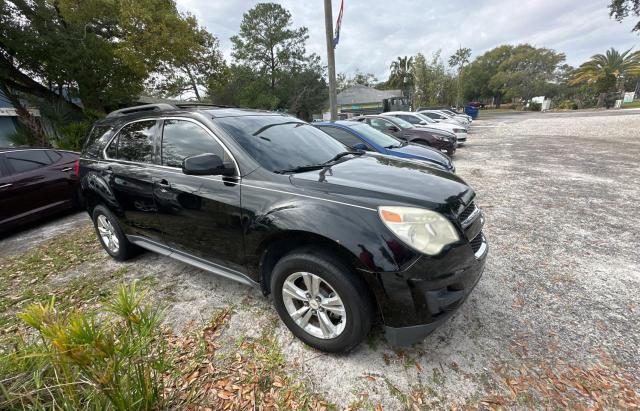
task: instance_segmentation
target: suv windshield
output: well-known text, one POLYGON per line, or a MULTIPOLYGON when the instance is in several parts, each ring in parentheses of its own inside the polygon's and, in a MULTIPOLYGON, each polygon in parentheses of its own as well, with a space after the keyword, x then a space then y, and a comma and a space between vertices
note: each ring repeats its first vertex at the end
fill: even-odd
POLYGON ((220 126, 228 133, 262 166, 267 169, 274 172, 321 164, 333 159, 338 154, 347 151, 346 147, 325 133, 306 123, 293 118, 281 116, 243 116, 217 118, 213 121, 220 126))
POLYGON ((350 127, 373 143, 381 146, 387 148, 392 148, 401 147, 402 145, 401 141, 382 132, 366 124, 358 124, 350 126, 350 127))

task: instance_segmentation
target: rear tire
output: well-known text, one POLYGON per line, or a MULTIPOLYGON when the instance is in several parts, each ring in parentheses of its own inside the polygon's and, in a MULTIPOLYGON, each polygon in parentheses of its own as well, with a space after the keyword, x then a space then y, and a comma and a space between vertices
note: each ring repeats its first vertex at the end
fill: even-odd
POLYGON ((120 261, 124 261, 138 254, 140 249, 136 246, 128 241, 115 216, 109 209, 102 205, 97 205, 92 212, 92 218, 98 239, 105 250, 113 259, 120 261))
POLYGON ((271 280, 271 288, 276 309, 281 319, 293 334, 306 344, 322 351, 333 353, 349 351, 361 343, 370 330, 375 313, 375 306, 366 284, 345 265, 333 256, 317 249, 303 249, 295 251, 281 259, 274 267, 271 280))

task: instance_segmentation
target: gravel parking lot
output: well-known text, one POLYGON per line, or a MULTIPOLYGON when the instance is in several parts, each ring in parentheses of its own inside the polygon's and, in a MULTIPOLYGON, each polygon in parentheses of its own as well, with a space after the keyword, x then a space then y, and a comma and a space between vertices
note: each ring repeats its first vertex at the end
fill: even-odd
MULTIPOLYGON (((418 345, 400 350, 390 348, 376 329, 366 343, 348 355, 337 356, 320 353, 299 343, 278 320, 270 302, 260 292, 149 252, 123 265, 106 258, 91 260, 49 279, 54 284, 64 284, 75 278, 125 269, 124 280, 145 279, 155 297, 167 305, 167 321, 178 334, 186 327, 204 327, 217 309, 234 307, 221 336, 220 349, 232 351, 238 338, 257 338, 265 327, 273 327, 292 376, 305 382, 308 388, 339 408, 419 409, 433 407, 488 407, 511 406, 543 408, 574 407, 634 408, 640 403, 640 258, 637 252, 640 207, 640 110, 604 113, 488 115, 474 122, 468 144, 458 150, 455 160, 458 174, 474 187, 487 218, 485 233, 491 245, 485 273, 474 292, 454 318, 418 345)), ((0 241, 0 260, 18 255, 59 234, 81 229, 89 224, 87 214, 81 213, 12 235, 0 241)))

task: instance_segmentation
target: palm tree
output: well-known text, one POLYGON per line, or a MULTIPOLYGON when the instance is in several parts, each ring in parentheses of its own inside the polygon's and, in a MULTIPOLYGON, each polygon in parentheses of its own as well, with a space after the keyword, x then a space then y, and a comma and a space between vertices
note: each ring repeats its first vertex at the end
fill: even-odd
POLYGON ((398 87, 402 89, 404 95, 406 91, 411 89, 412 75, 413 57, 406 57, 397 57, 397 59, 391 63, 390 67, 391 73, 388 82, 389 85, 393 87, 398 87))
POLYGON ((590 60, 582 64, 576 71, 573 78, 569 83, 573 85, 583 83, 588 83, 595 84, 596 88, 600 94, 597 106, 601 106, 607 92, 614 91, 618 85, 620 79, 624 85, 624 77, 640 76, 640 51, 631 52, 632 48, 622 53, 612 48, 604 54, 597 54, 592 56, 590 60))

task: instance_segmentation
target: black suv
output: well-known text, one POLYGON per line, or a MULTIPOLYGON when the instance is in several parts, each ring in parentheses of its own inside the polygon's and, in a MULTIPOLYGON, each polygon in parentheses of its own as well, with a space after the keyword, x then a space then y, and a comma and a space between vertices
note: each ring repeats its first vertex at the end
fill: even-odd
POLYGON ((102 245, 113 258, 124 261, 139 247, 157 252, 214 273, 260 288, 265 295, 271 294, 281 319, 296 336, 313 347, 330 352, 347 351, 363 340, 375 320, 382 322, 388 339, 394 346, 418 342, 444 321, 461 305, 482 275, 488 247, 482 232, 484 216, 474 203, 475 192, 457 176, 434 167, 387 156, 351 150, 307 123, 280 113, 217 107, 193 107, 161 104, 115 111, 94 125, 81 156, 79 173, 82 193, 102 245))

